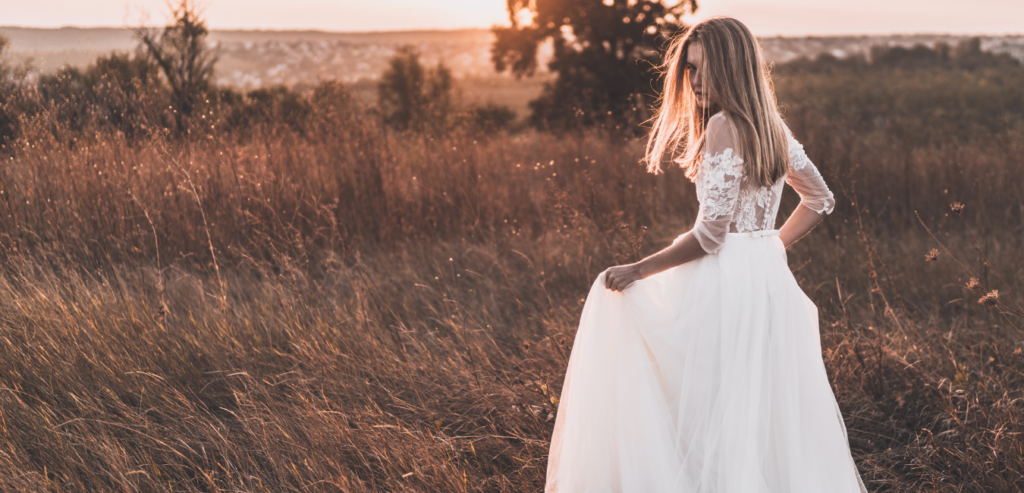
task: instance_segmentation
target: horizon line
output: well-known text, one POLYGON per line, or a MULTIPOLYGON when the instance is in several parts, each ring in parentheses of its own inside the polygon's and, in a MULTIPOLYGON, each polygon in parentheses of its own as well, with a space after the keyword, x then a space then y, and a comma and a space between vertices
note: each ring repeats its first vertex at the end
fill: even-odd
MULTIPOLYGON (((489 31, 496 26, 507 27, 499 24, 491 27, 426 28, 422 29, 368 30, 363 31, 359 30, 330 30, 318 28, 218 28, 208 27, 209 32, 256 32, 279 33, 310 33, 333 34, 398 34, 421 33, 438 33, 468 31, 489 31)), ((904 36, 949 36, 972 37, 1024 37, 1024 31, 1013 33, 1009 32, 999 33, 960 33, 929 31, 916 31, 894 32, 884 33, 858 33, 854 32, 821 34, 773 34, 769 35, 755 34, 757 38, 768 38, 779 37, 783 38, 840 37, 904 36)), ((103 29, 116 30, 130 30, 138 27, 155 28, 164 27, 163 25, 143 26, 81 26, 69 25, 54 27, 15 25, 0 25, 0 29, 10 28, 19 29, 46 30, 99 30, 103 29)))

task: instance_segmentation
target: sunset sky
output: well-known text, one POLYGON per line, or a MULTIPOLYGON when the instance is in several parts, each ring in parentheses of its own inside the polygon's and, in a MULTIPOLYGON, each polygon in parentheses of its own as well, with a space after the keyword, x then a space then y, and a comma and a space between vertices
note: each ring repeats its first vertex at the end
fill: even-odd
MULTIPOLYGON (((719 14, 734 16, 743 21, 758 35, 856 34, 899 33, 1024 34, 1024 0, 814 0, 699 0, 698 18, 719 14)), ((351 31, 466 28, 508 23, 504 0, 200 0, 210 27, 216 29, 309 29, 351 31)), ((82 27, 135 25, 147 14, 152 24, 166 20, 166 0, 0 0, 0 25, 43 27, 78 26, 82 27)))

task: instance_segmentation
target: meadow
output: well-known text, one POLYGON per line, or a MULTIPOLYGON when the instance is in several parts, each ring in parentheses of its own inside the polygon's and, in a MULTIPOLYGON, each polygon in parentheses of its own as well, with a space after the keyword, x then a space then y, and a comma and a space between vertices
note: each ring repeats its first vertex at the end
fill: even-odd
MULTIPOLYGON (((38 89, 11 89, 4 102, 9 133, 0 150, 0 485, 3 491, 541 491, 547 447, 566 363, 587 289, 602 269, 657 251, 691 226, 697 206, 692 186, 678 169, 653 177, 639 164, 643 140, 602 128, 558 133, 457 124, 434 133, 397 132, 384 126, 376 110, 342 84, 326 83, 307 93, 258 93, 229 108, 227 97, 207 103, 185 132, 173 131, 158 87, 95 85, 98 104, 52 91, 60 81, 38 89)), ((1024 217, 1024 68, 1005 59, 975 63, 850 63, 824 58, 776 66, 774 83, 788 123, 839 198, 835 212, 787 253, 796 278, 820 310, 823 357, 848 429, 854 457, 870 491, 1016 491, 1024 486, 1024 377, 1021 249, 1024 217)), ((779 223, 797 203, 788 190, 779 223)))

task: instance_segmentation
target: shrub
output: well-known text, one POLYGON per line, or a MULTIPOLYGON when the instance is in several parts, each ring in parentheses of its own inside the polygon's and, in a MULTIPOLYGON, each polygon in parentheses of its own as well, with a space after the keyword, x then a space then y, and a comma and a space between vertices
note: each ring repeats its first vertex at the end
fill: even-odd
POLYGON ((454 82, 450 72, 441 62, 433 69, 426 69, 420 62, 418 52, 412 46, 406 46, 399 49, 396 55, 390 60, 389 67, 382 75, 378 86, 379 106, 386 124, 399 130, 436 131, 447 130, 453 122, 455 111, 454 82))
POLYGON ((492 104, 485 104, 487 105, 473 107, 470 111, 470 126, 480 132, 485 133, 489 133, 508 129, 515 120, 516 116, 515 112, 507 106, 492 104))

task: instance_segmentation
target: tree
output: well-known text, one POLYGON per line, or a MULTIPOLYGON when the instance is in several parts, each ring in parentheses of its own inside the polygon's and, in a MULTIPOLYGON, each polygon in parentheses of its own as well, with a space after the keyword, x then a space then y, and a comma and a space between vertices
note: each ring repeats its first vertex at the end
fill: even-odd
POLYGON ((30 105, 25 95, 32 66, 31 59, 25 60, 21 63, 16 65, 12 64, 10 42, 9 38, 0 35, 0 149, 18 133, 18 121, 29 111, 30 105))
POLYGON ((7 59, 7 55, 9 51, 9 40, 7 37, 0 35, 0 86, 5 85, 9 82, 11 71, 7 59))
POLYGON ((685 28, 680 17, 698 8, 695 0, 506 0, 512 26, 492 28, 496 37, 492 49, 492 60, 498 72, 509 70, 518 77, 533 74, 536 68, 538 46, 547 40, 553 41, 554 55, 548 66, 558 76, 554 82, 546 84, 542 96, 530 103, 532 125, 543 127, 567 127, 600 124, 634 125, 647 119, 646 107, 659 90, 660 82, 657 69, 662 60, 659 48, 685 28))
POLYGON ((172 106, 176 114, 176 121, 179 132, 184 130, 197 105, 211 88, 216 55, 206 45, 207 29, 193 0, 180 0, 176 7, 172 7, 173 24, 164 27, 162 31, 140 27, 135 30, 135 35, 147 52, 161 69, 171 89, 172 106))
POLYGON ((426 69, 420 62, 418 53, 412 46, 404 46, 399 49, 382 76, 378 86, 379 104, 386 124, 400 130, 413 129, 411 130, 442 129, 450 125, 454 112, 454 82, 450 71, 441 62, 432 70, 426 69))
POLYGON ((17 110, 14 106, 13 101, 14 84, 11 75, 12 72, 8 62, 9 44, 9 39, 0 34, 0 145, 3 145, 13 137, 16 131, 17 110))

